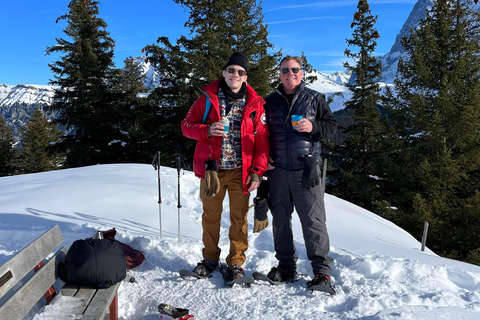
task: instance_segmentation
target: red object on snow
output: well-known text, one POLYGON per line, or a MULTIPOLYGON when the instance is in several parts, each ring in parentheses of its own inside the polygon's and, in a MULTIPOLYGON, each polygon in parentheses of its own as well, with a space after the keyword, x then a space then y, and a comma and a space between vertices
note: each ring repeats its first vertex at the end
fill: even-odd
POLYGON ((101 231, 105 239, 113 240, 119 243, 121 246, 123 250, 126 257, 127 263, 127 269, 129 270, 138 266, 145 260, 145 258, 142 252, 138 250, 132 248, 132 247, 117 240, 115 240, 116 231, 115 228, 105 231, 101 231))

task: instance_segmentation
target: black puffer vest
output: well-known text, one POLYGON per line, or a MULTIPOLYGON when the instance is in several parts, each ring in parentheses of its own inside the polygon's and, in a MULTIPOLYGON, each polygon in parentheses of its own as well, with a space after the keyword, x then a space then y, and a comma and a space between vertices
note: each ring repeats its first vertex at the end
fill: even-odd
POLYGON ((283 92, 283 88, 281 84, 275 92, 266 97, 264 106, 266 113, 270 136, 269 137, 271 149, 271 154, 275 167, 294 171, 303 169, 303 164, 302 157, 311 153, 319 155, 321 150, 320 139, 326 138, 332 136, 336 130, 336 122, 331 111, 326 102, 324 95, 314 90, 307 88, 302 80, 294 95, 291 107, 283 92), (302 115, 314 124, 314 132, 310 133, 302 133, 293 129, 291 122, 291 115, 302 115))

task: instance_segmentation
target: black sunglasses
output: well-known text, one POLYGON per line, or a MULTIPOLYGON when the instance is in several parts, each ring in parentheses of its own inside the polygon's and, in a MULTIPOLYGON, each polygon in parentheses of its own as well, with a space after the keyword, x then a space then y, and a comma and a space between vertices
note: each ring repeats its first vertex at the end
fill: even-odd
POLYGON ((244 70, 237 70, 234 68, 227 68, 227 72, 230 74, 235 74, 236 71, 240 77, 241 76, 242 77, 247 75, 247 72, 244 70))
POLYGON ((297 74, 301 69, 302 68, 294 67, 290 69, 291 68, 281 68, 281 73, 285 75, 289 73, 289 70, 290 70, 295 74, 297 74))

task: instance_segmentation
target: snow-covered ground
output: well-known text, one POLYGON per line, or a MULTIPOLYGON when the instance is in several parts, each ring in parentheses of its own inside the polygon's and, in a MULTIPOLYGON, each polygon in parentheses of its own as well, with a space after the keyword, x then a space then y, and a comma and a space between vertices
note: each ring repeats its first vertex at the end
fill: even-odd
MULTIPOLYGON (((306 280, 282 286, 272 286, 257 282, 250 288, 237 287, 226 288, 219 273, 207 280, 181 280, 177 271, 184 268, 192 269, 201 258, 201 223, 202 207, 198 196, 199 180, 190 172, 181 171, 180 219, 177 204, 177 170, 165 167, 161 168, 161 192, 162 239, 159 233, 159 215, 157 173, 150 164, 111 164, 0 178, 0 265, 6 261, 30 242, 55 224, 60 225, 67 247, 75 240, 92 236, 95 230, 106 230, 114 227, 117 231, 117 239, 143 252, 146 258, 143 264, 129 272, 136 279, 136 283, 122 283, 119 292, 119 307, 120 319, 158 320, 157 305, 163 303, 189 309, 196 319, 363 319, 374 320, 407 319, 480 319, 480 267, 439 257, 429 250, 422 252, 420 243, 403 230, 374 214, 326 193, 327 223, 331 239, 331 256, 334 260, 332 277, 338 294, 334 296, 321 293, 311 293, 305 289, 306 280), (178 238, 178 225, 180 221, 180 242, 178 238)), ((249 248, 244 266, 248 276, 254 271, 267 272, 275 263, 271 226, 257 234, 252 234, 253 208, 249 212, 249 248)), ((298 265, 299 272, 311 274, 298 219, 294 213, 293 225, 299 258, 298 265)), ((229 206, 227 200, 222 224, 220 245, 223 261, 228 253, 229 206)), ((53 306, 45 307, 34 319, 72 319, 53 306)))

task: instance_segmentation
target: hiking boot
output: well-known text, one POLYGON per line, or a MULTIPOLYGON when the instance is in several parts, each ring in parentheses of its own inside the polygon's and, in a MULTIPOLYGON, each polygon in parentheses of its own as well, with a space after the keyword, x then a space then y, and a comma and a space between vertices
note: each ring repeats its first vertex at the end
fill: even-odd
POLYGON ((267 275, 267 277, 271 280, 275 282, 292 282, 297 280, 298 279, 298 275, 296 271, 296 268, 289 266, 279 266, 277 267, 273 267, 267 275))
POLYGON ((235 279, 246 276, 245 275, 244 273, 244 269, 241 266, 237 265, 229 265, 228 264, 227 269, 224 275, 224 280, 227 282, 233 281, 235 279))
POLYGON ((322 291, 327 292, 333 295, 336 293, 333 287, 330 279, 329 276, 321 274, 317 274, 312 280, 307 282, 307 285, 308 289, 322 291))
POLYGON ((218 261, 207 259, 205 259, 200 262, 197 265, 192 271, 198 275, 202 277, 207 277, 213 272, 217 269, 219 264, 218 261))

